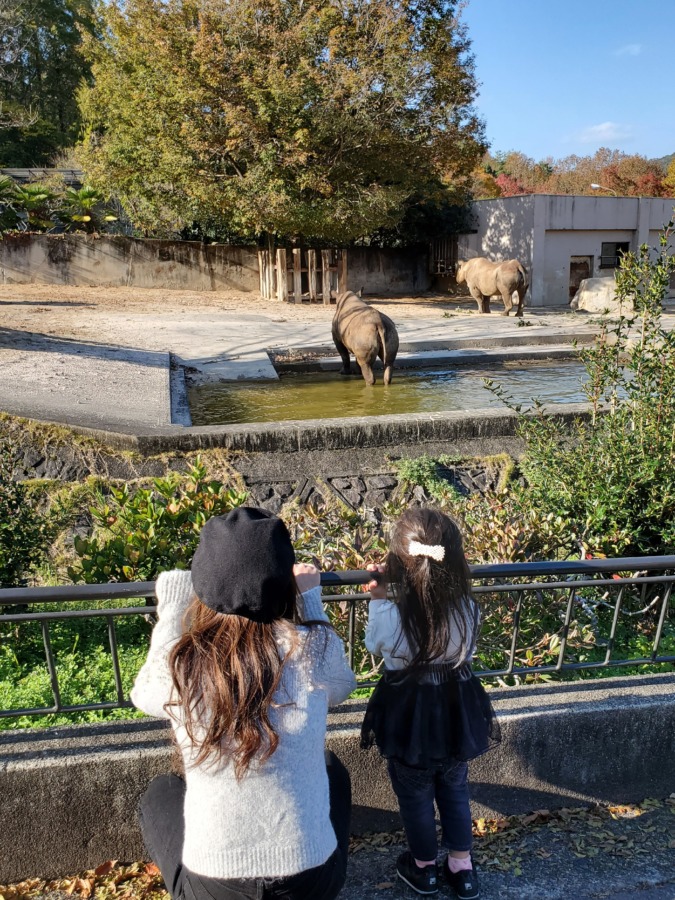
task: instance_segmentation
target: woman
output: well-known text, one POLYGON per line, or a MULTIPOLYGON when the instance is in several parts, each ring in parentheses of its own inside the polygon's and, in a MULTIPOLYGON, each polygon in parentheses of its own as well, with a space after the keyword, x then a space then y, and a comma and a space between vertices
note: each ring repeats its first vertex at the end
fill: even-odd
POLYGON ((135 705, 150 715, 169 718, 184 761, 185 780, 172 775, 155 778, 141 800, 140 817, 144 840, 173 898, 229 900, 233 898, 308 898, 328 900, 337 896, 345 880, 351 799, 349 775, 336 756, 324 752, 327 709, 345 699, 356 685, 341 642, 329 625, 321 601, 320 576, 316 567, 296 563, 290 537, 283 522, 262 509, 240 507, 227 515, 211 518, 202 530, 191 571, 162 572, 157 581, 158 616, 148 657, 130 694, 135 705))

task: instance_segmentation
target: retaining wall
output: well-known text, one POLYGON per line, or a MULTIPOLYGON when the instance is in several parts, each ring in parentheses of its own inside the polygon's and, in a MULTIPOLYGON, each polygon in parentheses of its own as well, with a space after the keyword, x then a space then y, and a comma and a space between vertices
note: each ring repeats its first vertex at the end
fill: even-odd
POLYGON ((200 242, 136 239, 122 236, 54 235, 10 235, 4 236, 0 246, 0 276, 3 284, 32 283, 80 286, 99 286, 177 289, 201 291, 229 289, 250 292, 259 290, 257 249, 253 247, 236 247, 220 244, 204 244, 200 242))
MULTIPOLYGON (((0 243, 0 281, 4 284, 46 284, 177 289, 203 291, 230 289, 251 292, 259 292, 259 267, 256 247, 243 247, 187 241, 136 239, 123 236, 97 236, 78 234, 41 235, 7 234, 0 243)), ((426 253, 422 251, 372 248, 353 248, 348 250, 348 285, 356 291, 362 286, 367 294, 405 294, 424 292, 430 285, 426 253)))
MULTIPOLYGON (((503 734, 502 745, 471 764, 473 815, 510 815, 541 808, 600 802, 634 802, 648 796, 666 797, 675 787, 675 754, 671 751, 675 725, 675 672, 543 686, 523 686, 492 691, 503 734)), ((0 781, 3 803, 3 823, 0 832, 0 884, 28 877, 72 874, 110 859, 130 861, 145 857, 135 813, 140 795, 153 776, 170 770, 172 752, 165 723, 147 720, 0 733, 0 781)), ((389 828, 399 821, 384 764, 376 751, 361 752, 358 740, 365 702, 355 699, 331 712, 326 743, 347 763, 353 781, 353 831, 389 828)))

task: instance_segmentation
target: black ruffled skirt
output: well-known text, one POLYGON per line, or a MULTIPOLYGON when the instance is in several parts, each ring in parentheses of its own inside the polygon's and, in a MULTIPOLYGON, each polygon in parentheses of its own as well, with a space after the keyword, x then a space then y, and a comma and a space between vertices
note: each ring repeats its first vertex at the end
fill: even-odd
POLYGON ((395 759, 411 767, 430 769, 455 761, 468 761, 481 755, 499 743, 501 735, 488 695, 468 664, 456 668, 449 664, 431 664, 419 670, 386 670, 369 700, 361 732, 361 746, 365 749, 376 743, 383 757, 395 759))

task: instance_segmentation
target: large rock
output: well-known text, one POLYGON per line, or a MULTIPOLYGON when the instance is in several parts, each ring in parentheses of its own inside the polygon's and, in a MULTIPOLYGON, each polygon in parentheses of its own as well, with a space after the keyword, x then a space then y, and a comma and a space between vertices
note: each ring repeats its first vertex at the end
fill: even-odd
POLYGON ((614 313, 629 313, 633 311, 633 305, 631 301, 620 302, 616 295, 616 285, 613 278, 605 277, 582 279, 578 289, 570 304, 572 310, 584 310, 588 312, 599 313, 607 312, 614 313))

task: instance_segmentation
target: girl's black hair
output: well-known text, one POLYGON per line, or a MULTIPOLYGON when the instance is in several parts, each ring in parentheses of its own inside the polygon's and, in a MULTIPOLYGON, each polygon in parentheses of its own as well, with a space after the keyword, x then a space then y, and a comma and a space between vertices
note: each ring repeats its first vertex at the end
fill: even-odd
POLYGON ((399 610, 403 633, 413 654, 409 667, 419 667, 444 657, 452 638, 458 645, 457 657, 449 661, 459 665, 470 655, 477 635, 478 623, 478 605, 471 594, 469 569, 464 555, 461 532, 453 520, 439 510, 431 508, 414 508, 406 511, 395 524, 386 563, 386 575, 399 610), (441 545, 446 552, 441 562, 427 556, 410 555, 409 551, 411 540, 427 545, 441 545))

